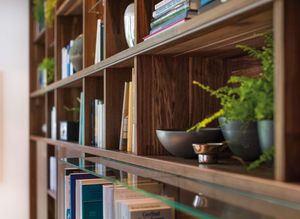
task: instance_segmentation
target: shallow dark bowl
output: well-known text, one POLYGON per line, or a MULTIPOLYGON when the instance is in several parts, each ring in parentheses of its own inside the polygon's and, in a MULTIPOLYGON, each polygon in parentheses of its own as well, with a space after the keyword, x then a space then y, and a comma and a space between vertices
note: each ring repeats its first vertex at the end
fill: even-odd
POLYGON ((173 155, 178 157, 189 158, 197 157, 193 149, 193 144, 197 144, 212 143, 222 142, 224 139, 220 128, 205 128, 195 132, 187 132, 183 130, 165 129, 160 129, 155 131, 160 142, 167 151, 173 155))

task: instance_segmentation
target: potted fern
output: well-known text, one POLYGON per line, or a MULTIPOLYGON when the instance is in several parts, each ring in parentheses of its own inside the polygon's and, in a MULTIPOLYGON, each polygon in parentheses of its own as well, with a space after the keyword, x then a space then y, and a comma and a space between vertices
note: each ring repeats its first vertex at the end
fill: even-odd
POLYGON ((195 81, 193 83, 209 93, 213 96, 219 99, 222 107, 219 111, 210 117, 205 119, 194 126, 188 131, 198 130, 204 127, 214 119, 218 119, 224 136, 230 148, 234 154, 242 158, 243 160, 250 161, 258 159, 261 155, 261 151, 266 152, 269 156, 270 147, 272 147, 273 131, 273 73, 274 69, 273 60, 273 38, 271 34, 264 35, 265 41, 265 46, 260 50, 242 45, 238 47, 259 60, 262 66, 262 73, 256 78, 245 76, 233 76, 227 81, 227 86, 214 90, 207 86, 195 81))
POLYGON ((259 78, 256 82, 255 87, 255 95, 256 99, 255 115, 258 122, 258 131, 261 149, 265 152, 266 151, 271 150, 274 144, 274 125, 273 121, 274 109, 274 87, 273 83, 274 79, 274 57, 273 36, 270 34, 264 36, 265 38, 265 46, 260 50, 246 46, 238 46, 250 55, 260 61, 262 66, 262 72, 259 78))

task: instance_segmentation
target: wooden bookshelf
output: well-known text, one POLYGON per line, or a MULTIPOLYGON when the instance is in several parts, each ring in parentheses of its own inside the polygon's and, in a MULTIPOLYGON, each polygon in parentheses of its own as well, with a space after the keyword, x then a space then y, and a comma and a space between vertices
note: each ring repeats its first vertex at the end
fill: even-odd
POLYGON ((154 5, 160 1, 136 0, 108 0, 104 1, 92 0, 58 0, 55 12, 55 21, 53 27, 47 27, 37 35, 32 12, 30 20, 30 162, 31 219, 42 218, 41 207, 48 208, 48 218, 61 218, 63 214, 63 201, 62 186, 63 166, 58 165, 58 190, 56 194, 49 190, 47 182, 49 175, 48 158, 55 155, 59 159, 66 156, 86 154, 114 159, 141 167, 146 167, 206 182, 294 202, 300 202, 300 180, 299 165, 300 121, 298 110, 300 90, 298 84, 300 72, 297 62, 300 52, 299 38, 300 34, 297 28, 300 23, 296 8, 300 6, 297 0, 230 0, 202 13, 185 23, 162 33, 158 36, 145 41, 142 40, 149 32, 149 25, 154 5), (192 86, 191 80, 200 80, 214 87, 223 86, 233 72, 240 74, 258 74, 260 69, 259 64, 236 48, 236 44, 246 44, 257 47, 262 47, 262 39, 255 34, 274 31, 275 43, 276 123, 276 156, 274 168, 262 168, 250 173, 241 165, 235 162, 225 165, 198 166, 197 161, 175 158, 169 155, 157 140, 155 130, 159 128, 186 128, 215 111, 219 104, 212 98, 192 86), (136 101, 137 141, 138 148, 134 155, 118 151, 118 145, 121 121, 122 97, 124 82, 136 77, 137 89, 136 101), (78 115, 65 111, 63 106, 74 106, 81 91, 85 92, 85 145, 51 139, 51 110, 54 105, 57 111, 57 122, 69 119, 78 119, 78 115), (61 72, 61 49, 71 40, 75 39, 79 34, 83 34, 83 69, 68 78, 62 79, 61 72), (94 97, 103 98, 105 106, 105 150, 91 147, 91 103, 94 97), (53 57, 56 61, 55 82, 42 89, 37 89, 37 67, 44 57, 53 57), (123 14, 126 6, 135 2, 136 26, 136 45, 129 49, 126 43, 123 24, 123 14), (104 20, 104 53, 105 59, 94 65, 95 50, 96 24, 97 19, 104 20), (44 134, 41 128, 45 123, 48 131, 44 134), (136 74, 132 76, 132 67, 136 74))

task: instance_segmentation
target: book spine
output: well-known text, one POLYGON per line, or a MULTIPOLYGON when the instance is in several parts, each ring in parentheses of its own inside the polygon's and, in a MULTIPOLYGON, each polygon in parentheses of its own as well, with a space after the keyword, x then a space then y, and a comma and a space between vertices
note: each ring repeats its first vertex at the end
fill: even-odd
POLYGON ((159 8, 172 1, 173 0, 163 0, 161 1, 155 5, 155 10, 157 10, 159 8))
POLYGON ((184 4, 184 5, 176 9, 171 11, 165 15, 158 19, 154 21, 150 24, 151 28, 155 28, 154 27, 159 25, 175 17, 184 12, 187 14, 188 14, 189 9, 189 5, 184 4))
POLYGON ((187 0, 173 0, 171 1, 170 1, 162 6, 156 9, 158 11, 163 11, 173 7, 177 5, 178 4, 182 3, 183 2, 187 0))
POLYGON ((164 14, 165 14, 170 11, 171 11, 175 8, 182 4, 186 4, 189 5, 189 0, 181 0, 181 1, 177 3, 177 4, 170 7, 167 7, 161 8, 157 10, 153 11, 152 15, 154 19, 158 19, 160 17, 164 14))
POLYGON ((187 13, 188 12, 184 11, 183 12, 179 14, 175 17, 157 26, 150 31, 150 34, 154 33, 170 25, 172 25, 172 24, 184 19, 187 18, 187 13))
POLYGON ((129 93, 128 110, 129 108, 128 115, 128 125, 127 142, 127 152, 132 152, 132 82, 129 82, 129 93))
POLYGON ((92 102, 91 113, 91 125, 92 127, 91 126, 92 134, 91 145, 94 146, 95 146, 95 100, 94 98, 92 102))

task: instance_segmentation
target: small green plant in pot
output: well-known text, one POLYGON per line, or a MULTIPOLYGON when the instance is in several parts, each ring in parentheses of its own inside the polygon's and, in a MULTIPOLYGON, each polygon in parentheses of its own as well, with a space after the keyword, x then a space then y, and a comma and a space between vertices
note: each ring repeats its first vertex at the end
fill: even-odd
MULTIPOLYGON (((256 78, 245 76, 232 76, 227 83, 227 86, 214 90, 207 86, 195 81, 193 83, 220 100, 222 109, 210 117, 200 122, 188 131, 197 130, 204 127, 213 120, 218 118, 222 131, 227 142, 233 153, 238 156, 247 161, 257 160, 261 154, 258 131, 257 132, 258 123, 265 120, 272 120, 273 116, 273 65, 273 39, 272 34, 264 34, 265 46, 260 50, 243 45, 237 46, 260 61, 262 66, 262 73, 256 78)), ((264 153, 260 160, 266 161, 264 160, 270 157, 271 150, 265 150, 263 149, 264 153)), ((266 133, 266 129, 262 133, 265 137, 266 133)))
POLYGON ((260 142, 261 147, 263 151, 269 150, 273 147, 274 143, 274 127, 273 123, 274 107, 274 61, 273 53, 274 55, 273 42, 273 38, 271 34, 267 34, 269 35, 265 35, 265 46, 260 50, 246 46, 238 46, 243 50, 249 54, 249 55, 254 57, 261 62, 262 68, 262 72, 259 78, 256 82, 255 89, 255 93, 257 100, 257 104, 255 108, 255 115, 258 122, 258 130, 260 142))
POLYGON ((45 71, 46 73, 46 84, 44 85, 48 85, 54 81, 54 68, 55 64, 54 63, 54 59, 52 58, 44 58, 41 64, 38 67, 40 72, 41 71, 45 71))

